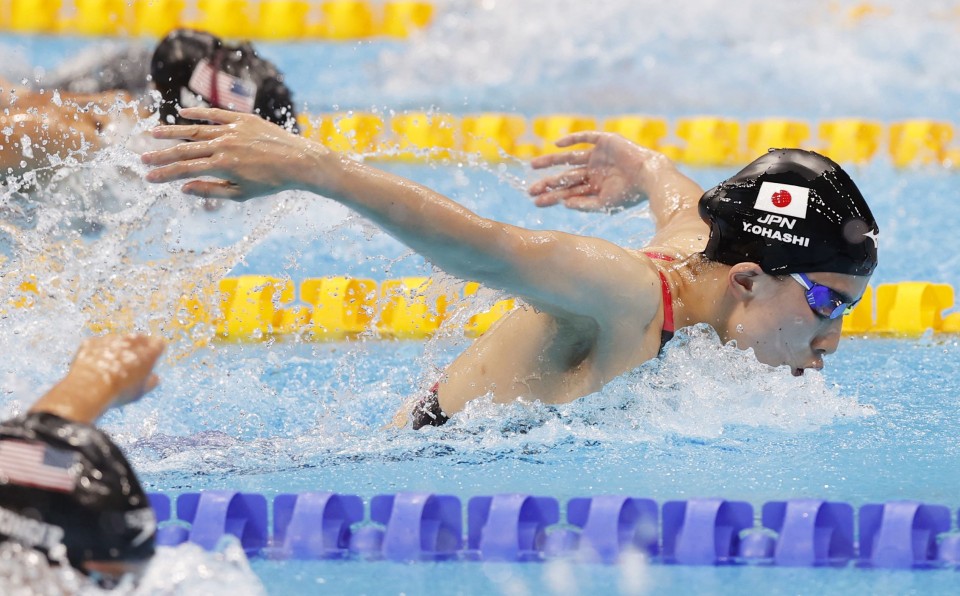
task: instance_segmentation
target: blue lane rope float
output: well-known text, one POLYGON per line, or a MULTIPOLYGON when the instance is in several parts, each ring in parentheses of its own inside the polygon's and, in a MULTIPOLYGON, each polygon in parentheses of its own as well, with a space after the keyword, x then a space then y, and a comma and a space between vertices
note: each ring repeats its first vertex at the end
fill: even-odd
POLYGON ((653 563, 685 565, 762 565, 796 567, 847 566, 894 569, 953 568, 960 566, 960 533, 951 521, 952 512, 945 506, 906 500, 862 505, 857 512, 847 503, 804 498, 764 503, 758 526, 751 503, 712 498, 665 502, 660 508, 654 500, 610 495, 569 499, 563 517, 559 499, 515 493, 471 497, 465 510, 457 496, 415 492, 373 496, 366 514, 361 497, 327 492, 276 495, 272 501, 272 533, 268 521, 271 505, 264 495, 223 490, 181 494, 174 499, 160 492, 149 495, 159 523, 157 543, 165 547, 190 542, 213 550, 224 536, 235 536, 249 556, 276 559, 327 560, 331 559, 384 560, 401 562, 446 560, 532 562, 566 558, 586 562, 617 563, 625 553, 641 553, 653 563))

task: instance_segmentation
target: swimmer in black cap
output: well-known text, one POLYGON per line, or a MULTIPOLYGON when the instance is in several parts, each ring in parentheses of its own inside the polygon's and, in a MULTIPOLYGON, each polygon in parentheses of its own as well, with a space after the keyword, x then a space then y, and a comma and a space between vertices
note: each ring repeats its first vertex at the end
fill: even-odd
POLYGON ((85 573, 108 580, 139 571, 154 552, 156 518, 134 472, 118 448, 92 424, 111 406, 120 406, 136 400, 159 383, 152 369, 164 346, 163 341, 145 336, 109 335, 86 340, 77 353, 67 375, 33 405, 25 415, 0 423, 0 541, 13 541, 43 553, 52 564, 68 564, 85 573))
POLYGON ((616 377, 655 357, 676 328, 699 323, 712 324, 722 339, 753 350, 760 361, 775 366, 787 365, 794 374, 823 366, 823 356, 837 349, 844 311, 861 299, 876 263, 877 225, 859 192, 839 166, 816 154, 788 150, 766 155, 736 177, 706 194, 662 155, 601 132, 569 136, 563 144, 595 143, 593 150, 537 158, 533 167, 573 166, 530 187, 540 204, 607 202, 614 207, 647 199, 657 228, 649 246, 641 250, 626 249, 597 238, 525 229, 480 217, 430 189, 356 161, 252 116, 196 107, 182 111, 185 118, 209 121, 212 126, 161 126, 152 131, 158 139, 190 139, 196 141, 142 155, 150 182, 188 180, 181 188, 186 194, 242 201, 288 189, 303 189, 335 200, 357 211, 449 273, 520 297, 525 305, 507 315, 455 360, 429 394, 398 415, 398 424, 410 417, 414 427, 442 424, 473 398, 488 395, 497 403, 524 398, 560 404, 597 391, 616 377))
POLYGON ((283 74, 269 61, 261 57, 249 42, 230 44, 207 32, 189 29, 179 29, 169 33, 157 46, 150 61, 150 78, 161 95, 159 110, 162 123, 188 123, 179 117, 178 110, 182 107, 205 106, 257 114, 263 118, 298 133, 295 110, 291 92, 285 83, 283 74))
MULTIPOLYGON (((581 143, 594 144, 589 150, 547 155, 533 160, 533 168, 541 169, 559 165, 573 166, 567 170, 540 180, 529 188, 538 206, 545 207, 561 203, 575 210, 612 212, 648 200, 658 229, 652 243, 679 250, 677 256, 686 255, 675 269, 686 273, 693 284, 702 285, 704 273, 731 268, 727 275, 759 269, 770 281, 794 280, 802 289, 810 310, 816 315, 824 331, 811 337, 810 346, 814 356, 809 366, 792 366, 795 375, 807 368, 822 368, 822 355, 835 351, 843 316, 858 302, 877 264, 878 226, 860 190, 839 165, 818 153, 796 149, 773 149, 705 193, 661 154, 638 146, 613 133, 584 132, 558 141, 560 147, 581 143)), ((750 317, 742 323, 714 323, 724 340, 735 340, 740 348, 753 348, 760 362, 776 365, 803 361, 804 341, 791 342, 791 331, 801 328, 804 316, 795 320, 796 325, 778 325, 772 336, 754 331, 773 327, 762 322, 768 317, 750 317), (795 344, 800 354, 789 354, 795 344)), ((767 281, 754 270, 752 276, 767 281)), ((797 292, 793 283, 786 287, 797 292)))
POLYGON ((37 90, 0 78, 0 166, 0 174, 12 176, 35 170, 47 171, 67 158, 84 159, 97 150, 128 139, 137 120, 147 118, 159 110, 161 121, 175 122, 178 107, 204 105, 257 114, 294 132, 298 131, 292 94, 276 66, 261 56, 249 42, 230 44, 209 33, 188 29, 178 29, 167 34, 150 53, 136 43, 126 48, 103 49, 99 62, 86 58, 79 72, 70 72, 74 65, 68 64, 37 90), (156 106, 147 92, 154 88, 162 97, 156 106))

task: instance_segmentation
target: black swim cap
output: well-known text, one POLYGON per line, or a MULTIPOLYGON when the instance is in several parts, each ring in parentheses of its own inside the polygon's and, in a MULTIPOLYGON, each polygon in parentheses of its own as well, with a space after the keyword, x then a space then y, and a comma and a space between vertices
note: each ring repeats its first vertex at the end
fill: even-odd
POLYGON ((842 168, 831 160, 817 153, 796 149, 774 149, 750 164, 735 175, 705 193, 699 201, 699 214, 710 227, 710 237, 704 253, 708 259, 730 265, 742 262, 756 262, 766 273, 779 274, 814 272, 834 272, 862 276, 871 275, 877 264, 878 226, 860 191, 842 168))
POLYGON ((161 95, 160 114, 162 123, 195 124, 196 122, 181 118, 178 112, 179 107, 209 106, 257 114, 294 132, 298 132, 292 94, 284 82, 284 77, 272 63, 260 57, 252 46, 246 42, 237 45, 227 44, 210 33, 181 28, 171 32, 159 43, 153 54, 150 68, 151 78, 161 95))
POLYGON ((0 423, 0 539, 15 541, 42 552, 54 563, 66 560, 81 572, 84 561, 139 561, 153 556, 156 525, 155 515, 133 471, 121 452, 104 433, 89 425, 68 421, 50 413, 33 413, 0 423))

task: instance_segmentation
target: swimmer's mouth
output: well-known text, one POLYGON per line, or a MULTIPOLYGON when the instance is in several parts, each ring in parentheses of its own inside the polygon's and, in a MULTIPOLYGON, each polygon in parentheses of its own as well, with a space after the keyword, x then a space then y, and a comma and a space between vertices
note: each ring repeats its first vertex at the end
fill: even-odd
POLYGON ((792 371, 793 376, 799 377, 804 375, 805 370, 809 369, 816 370, 822 370, 822 366, 812 366, 805 368, 793 368, 792 371))

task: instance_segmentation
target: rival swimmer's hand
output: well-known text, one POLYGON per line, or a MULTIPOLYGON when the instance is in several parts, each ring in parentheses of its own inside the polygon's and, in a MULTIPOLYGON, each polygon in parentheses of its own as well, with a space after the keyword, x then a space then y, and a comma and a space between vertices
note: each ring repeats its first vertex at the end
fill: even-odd
POLYGON ((541 208, 562 203, 568 208, 584 211, 611 211, 631 207, 643 201, 647 197, 646 185, 648 168, 659 165, 667 158, 658 152, 637 145, 614 133, 592 132, 581 132, 565 136, 555 143, 560 148, 582 143, 589 143, 594 146, 586 150, 544 155, 533 159, 530 163, 534 169, 542 169, 560 165, 572 166, 558 174, 550 175, 531 185, 528 192, 535 198, 535 204, 541 208))
POLYGON ((159 384, 159 378, 151 371, 165 346, 163 340, 145 335, 120 335, 112 334, 85 340, 79 349, 65 377, 37 401, 31 408, 30 412, 47 412, 55 414, 65 419, 92 425, 110 406, 119 406, 135 401, 159 384))
POLYGON ((111 399, 108 405, 119 406, 135 401, 159 385, 159 377, 152 372, 155 363, 164 350, 165 344, 163 340, 145 335, 130 334, 126 335, 111 334, 85 340, 79 349, 70 367, 69 376, 84 378, 90 385, 103 391, 111 399))
POLYGON ((330 152, 323 146, 291 133, 253 114, 245 114, 214 108, 185 108, 180 112, 185 118, 209 122, 212 124, 157 126, 152 132, 154 138, 196 141, 142 154, 141 161, 154 168, 145 176, 149 182, 160 183, 209 176, 218 180, 190 180, 181 187, 184 193, 207 198, 224 198, 240 201, 295 188, 310 168, 304 168, 304 157, 321 156, 330 152))

